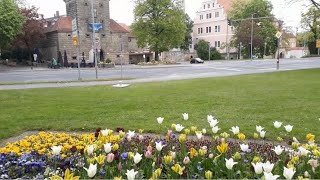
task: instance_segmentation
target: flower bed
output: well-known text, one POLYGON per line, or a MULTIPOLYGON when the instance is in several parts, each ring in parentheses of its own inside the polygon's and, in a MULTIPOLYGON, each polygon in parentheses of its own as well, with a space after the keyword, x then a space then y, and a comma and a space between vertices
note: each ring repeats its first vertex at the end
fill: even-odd
MULTIPOLYGON (((264 141, 266 132, 262 126, 256 126, 255 140, 247 140, 245 135, 237 125, 226 132, 219 133, 218 120, 211 116, 207 116, 208 124, 214 135, 210 137, 206 135, 208 130, 195 127, 184 127, 180 124, 173 124, 166 135, 145 135, 142 130, 125 132, 120 128, 114 131, 109 129, 97 129, 95 133, 89 134, 73 134, 42 132, 37 135, 26 137, 18 142, 8 143, 5 148, 0 148, 0 179, 13 179, 18 178, 27 179, 34 178, 41 179, 45 178, 60 179, 82 179, 86 178, 107 179, 150 179, 190 179, 194 178, 203 179, 231 178, 235 179, 244 178, 286 179, 299 178, 320 178, 320 170, 318 162, 320 155, 320 148, 315 142, 315 136, 311 134, 306 135, 307 144, 301 144, 295 137, 290 145, 284 146, 264 141)), ((283 131, 290 133, 293 127, 288 124, 283 131)), ((282 122, 274 122, 275 128, 282 128, 282 122)), ((157 118, 157 122, 161 125, 164 120, 163 118, 157 118)), ((184 113, 182 118, 188 121, 188 114, 184 113)), ((277 140, 282 141, 281 136, 277 140)))

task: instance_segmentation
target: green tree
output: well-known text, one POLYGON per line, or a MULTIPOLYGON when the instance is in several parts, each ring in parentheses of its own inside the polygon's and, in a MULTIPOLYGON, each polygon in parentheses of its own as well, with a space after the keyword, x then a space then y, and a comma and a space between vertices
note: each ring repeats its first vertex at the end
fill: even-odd
POLYGON ((320 39, 320 21, 319 23, 320 18, 320 14, 319 10, 314 7, 311 7, 306 13, 302 14, 302 18, 301 22, 304 28, 309 31, 310 34, 307 42, 310 53, 311 54, 317 54, 316 44, 316 40, 319 39, 320 39))
MULTIPOLYGON (((195 46, 195 48, 197 52, 198 57, 204 60, 208 60, 209 54, 209 42, 208 42, 204 40, 199 40, 199 41, 195 46)), ((210 60, 218 60, 222 59, 222 57, 218 50, 216 48, 212 47, 210 47, 210 60)))
POLYGON ((159 53, 170 50, 170 49, 180 47, 184 42, 187 29, 185 22, 185 16, 181 8, 175 5, 175 3, 170 0, 136 0, 136 5, 134 11, 135 21, 132 26, 133 32, 137 38, 137 44, 141 47, 149 47, 151 51, 155 51, 155 60, 159 60, 159 53))
POLYGON ((14 0, 0 0, 0 49, 1 49, 7 46, 19 33, 22 27, 23 23, 25 19, 22 14, 21 14, 17 5, 14 0))
POLYGON ((185 32, 185 37, 184 42, 181 46, 180 48, 183 50, 189 50, 189 45, 192 44, 192 37, 191 33, 193 32, 193 23, 194 23, 191 19, 188 14, 185 14, 185 22, 187 29, 186 34, 185 32))
POLYGON ((232 24, 235 28, 235 35, 233 36, 232 43, 234 47, 238 47, 241 42, 245 50, 244 55, 250 58, 251 50, 251 30, 253 26, 253 54, 259 53, 262 54, 264 53, 265 43, 267 43, 268 48, 271 52, 269 53, 275 53, 276 48, 274 43, 276 39, 275 35, 277 31, 277 28, 274 24, 274 19, 272 13, 273 8, 271 3, 267 0, 238 0, 233 3, 231 11, 228 14, 228 18, 231 19, 232 24))

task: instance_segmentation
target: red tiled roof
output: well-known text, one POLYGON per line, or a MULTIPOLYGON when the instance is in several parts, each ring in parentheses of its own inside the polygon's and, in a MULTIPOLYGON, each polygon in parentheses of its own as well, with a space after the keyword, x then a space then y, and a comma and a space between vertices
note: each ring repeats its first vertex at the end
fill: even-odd
POLYGON ((232 3, 233 0, 218 0, 217 3, 221 5, 224 9, 227 13, 230 9, 231 11, 232 3))
POLYGON ((62 16, 58 18, 54 23, 54 21, 50 22, 55 24, 49 26, 46 28, 46 32, 56 32, 54 31, 61 32, 71 32, 72 30, 72 17, 68 16, 62 16))
POLYGON ((111 32, 118 33, 130 33, 130 31, 129 31, 118 23, 112 19, 110 19, 110 26, 111 32))

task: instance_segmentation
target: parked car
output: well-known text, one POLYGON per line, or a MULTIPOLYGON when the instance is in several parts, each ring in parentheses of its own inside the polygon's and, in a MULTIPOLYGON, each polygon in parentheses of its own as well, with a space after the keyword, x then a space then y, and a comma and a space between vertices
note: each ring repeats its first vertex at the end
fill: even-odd
POLYGON ((191 59, 190 63, 193 64, 199 64, 199 63, 203 64, 204 62, 205 61, 199 58, 194 58, 192 59, 191 59))

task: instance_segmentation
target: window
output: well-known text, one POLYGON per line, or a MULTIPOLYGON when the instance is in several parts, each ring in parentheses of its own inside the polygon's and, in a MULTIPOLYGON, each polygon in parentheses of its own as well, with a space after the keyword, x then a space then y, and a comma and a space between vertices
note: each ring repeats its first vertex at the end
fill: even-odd
POLYGON ((208 8, 210 8, 210 4, 208 4, 208 8))
POLYGON ((209 17, 209 14, 206 14, 206 19, 210 18, 209 17))
POLYGON ((203 18, 203 15, 200 15, 200 20, 204 19, 203 18))
POLYGON ((209 29, 210 28, 206 27, 206 33, 209 33, 209 29))
POLYGON ((215 41, 215 47, 220 47, 220 41, 215 41))
POLYGON ((201 35, 203 32, 203 28, 201 28, 201 35))
POLYGON ((215 16, 216 18, 219 17, 219 12, 215 12, 215 16))
POLYGON ((203 28, 198 28, 198 34, 202 34, 203 32, 203 28))
POLYGON ((211 25, 209 28, 209 33, 211 33, 211 25))
POLYGON ((206 6, 204 4, 203 8, 204 6, 204 10, 206 6))
POLYGON ((213 2, 212 6, 213 8, 215 4, 213 2))
POLYGON ((220 32, 220 25, 216 26, 215 27, 215 32, 220 32))
POLYGON ((209 17, 211 20, 212 16, 212 13, 209 13, 209 17))

